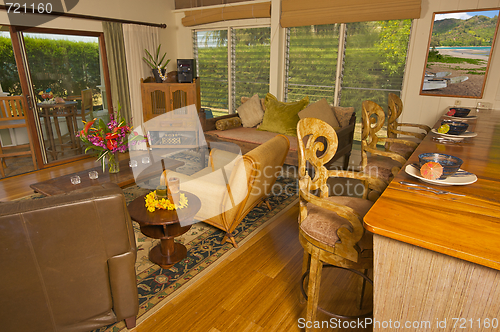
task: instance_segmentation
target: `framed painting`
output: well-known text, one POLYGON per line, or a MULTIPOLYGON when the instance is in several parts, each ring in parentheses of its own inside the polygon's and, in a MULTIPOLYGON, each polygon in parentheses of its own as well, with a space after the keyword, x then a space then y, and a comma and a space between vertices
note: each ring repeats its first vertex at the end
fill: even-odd
POLYGON ((421 85, 421 95, 472 98, 482 98, 487 75, 498 29, 498 16, 500 8, 486 10, 470 11, 438 12, 434 13, 433 23, 429 39, 426 62, 421 85))

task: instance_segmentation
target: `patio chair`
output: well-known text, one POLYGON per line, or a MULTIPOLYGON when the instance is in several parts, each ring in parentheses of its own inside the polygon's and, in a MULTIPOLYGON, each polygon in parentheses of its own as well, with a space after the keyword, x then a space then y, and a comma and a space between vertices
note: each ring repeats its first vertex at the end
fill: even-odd
POLYGON ((64 100, 75 100, 73 101, 81 100, 81 108, 77 110, 77 117, 81 117, 82 121, 90 121, 94 118, 93 113, 93 98, 92 89, 86 89, 81 91, 81 96, 75 95, 77 96, 69 96, 64 100), (87 115, 91 115, 88 117, 87 119, 87 115))
POLYGON ((36 171, 38 168, 34 151, 33 140, 27 120, 25 98, 22 96, 10 96, 6 97, 0 97, 0 129, 26 128, 29 142, 27 145, 20 147, 22 149, 8 152, 0 145, 0 172, 3 177, 5 177, 5 169, 7 166, 5 159, 10 157, 27 156, 31 155, 34 168, 36 171), (28 150, 24 149, 28 146, 28 150))

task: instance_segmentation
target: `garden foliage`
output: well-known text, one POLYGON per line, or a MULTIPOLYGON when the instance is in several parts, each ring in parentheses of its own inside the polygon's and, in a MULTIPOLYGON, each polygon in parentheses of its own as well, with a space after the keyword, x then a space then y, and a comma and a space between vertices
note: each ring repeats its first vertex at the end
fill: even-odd
MULTIPOLYGON (((35 93, 50 88, 54 96, 65 97, 69 95, 79 95, 83 89, 92 88, 94 92, 99 92, 97 85, 101 84, 99 49, 99 44, 79 41, 44 39, 25 36, 26 51, 32 77, 35 93)), ((0 68, 0 76, 3 90, 13 95, 18 95, 22 94, 20 83, 10 38, 0 36, 0 61, 4 64, 0 68)))

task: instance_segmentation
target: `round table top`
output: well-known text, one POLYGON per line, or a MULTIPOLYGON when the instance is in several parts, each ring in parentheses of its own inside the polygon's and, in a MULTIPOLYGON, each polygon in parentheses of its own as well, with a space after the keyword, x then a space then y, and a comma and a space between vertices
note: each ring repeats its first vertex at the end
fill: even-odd
POLYGON ((62 108, 70 106, 77 105, 77 102, 75 101, 65 101, 65 103, 61 103, 47 104, 37 103, 37 106, 41 108, 62 108))
POLYGON ((185 195, 188 200, 188 206, 185 208, 177 210, 165 210, 157 209, 153 212, 148 211, 145 205, 145 198, 146 194, 140 196, 129 203, 128 208, 129 213, 132 219, 142 225, 164 225, 177 223, 181 220, 186 220, 191 219, 194 217, 201 207, 201 201, 197 196, 189 192, 181 191, 185 195))

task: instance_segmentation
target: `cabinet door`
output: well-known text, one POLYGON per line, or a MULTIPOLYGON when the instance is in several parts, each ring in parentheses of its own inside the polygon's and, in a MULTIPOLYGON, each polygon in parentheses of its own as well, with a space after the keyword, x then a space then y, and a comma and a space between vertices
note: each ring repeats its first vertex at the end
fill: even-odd
POLYGON ((196 104, 196 99, 195 88, 194 84, 184 83, 182 84, 174 84, 170 86, 170 102, 171 110, 175 110, 186 106, 196 104))
POLYGON ((164 84, 160 83, 150 83, 144 84, 143 82, 142 87, 143 109, 143 117, 145 122, 157 116, 165 113, 170 111, 170 102, 168 86, 164 84))

